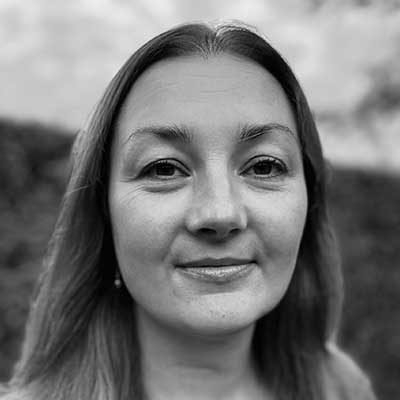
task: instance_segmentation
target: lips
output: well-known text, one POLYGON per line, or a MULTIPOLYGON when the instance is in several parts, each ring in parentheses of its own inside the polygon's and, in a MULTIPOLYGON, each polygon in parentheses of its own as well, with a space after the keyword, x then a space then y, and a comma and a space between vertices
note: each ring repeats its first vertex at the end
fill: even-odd
POLYGON ((177 264, 177 267, 182 268, 205 268, 203 267, 213 268, 244 265, 249 264, 255 262, 249 258, 230 257, 216 258, 206 257, 200 259, 188 261, 177 264))
POLYGON ((255 266, 255 264, 253 260, 246 258, 235 258, 231 257, 217 258, 211 258, 209 257, 190 261, 177 265, 177 269, 182 275, 194 280, 221 285, 244 278, 251 273, 255 266))

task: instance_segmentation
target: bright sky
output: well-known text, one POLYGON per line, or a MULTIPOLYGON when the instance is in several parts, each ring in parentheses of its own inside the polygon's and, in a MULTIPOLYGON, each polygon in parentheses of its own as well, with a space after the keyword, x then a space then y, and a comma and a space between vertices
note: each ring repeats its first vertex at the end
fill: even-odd
POLYGON ((317 116, 328 115, 328 122, 321 118, 320 126, 325 150, 328 157, 340 162, 387 168, 400 170, 400 111, 374 116, 366 125, 355 121, 355 112, 373 90, 372 73, 390 64, 390 70, 400 69, 400 3, 395 0, 371 1, 372 5, 363 7, 348 6, 359 1, 281 0, 277 1, 255 0, 238 1, 226 0, 113 0, 1 0, 0 5, 0 116, 39 120, 45 123, 55 123, 74 129, 81 127, 109 81, 129 55, 150 38, 175 24, 190 20, 240 19, 257 27, 286 58, 295 71, 317 116))

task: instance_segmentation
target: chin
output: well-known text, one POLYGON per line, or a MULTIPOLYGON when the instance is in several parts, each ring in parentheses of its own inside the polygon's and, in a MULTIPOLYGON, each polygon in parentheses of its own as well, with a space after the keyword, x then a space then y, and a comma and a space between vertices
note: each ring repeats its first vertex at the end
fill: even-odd
POLYGON ((255 324, 256 320, 246 321, 233 320, 231 321, 203 321, 184 327, 186 328, 185 332, 197 336, 210 337, 222 337, 236 334, 249 329, 252 329, 255 324))
POLYGON ((181 329, 187 332, 195 335, 214 336, 233 334, 244 330, 251 329, 259 319, 275 307, 262 307, 258 304, 253 304, 245 303, 240 306, 231 306, 224 304, 219 307, 214 303, 212 307, 193 311, 188 310, 177 320, 173 321, 180 325, 181 329))

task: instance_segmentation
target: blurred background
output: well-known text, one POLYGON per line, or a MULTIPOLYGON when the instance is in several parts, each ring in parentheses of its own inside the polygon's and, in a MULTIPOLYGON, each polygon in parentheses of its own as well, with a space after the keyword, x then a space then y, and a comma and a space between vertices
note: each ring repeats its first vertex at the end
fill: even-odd
POLYGON ((150 38, 178 23, 196 20, 240 19, 257 27, 286 58, 301 82, 316 117, 326 157, 332 166, 329 194, 333 219, 341 249, 346 291, 342 326, 338 339, 369 375, 380 400, 400 399, 400 54, 400 0, 279 0, 214 1, 162 0, 79 0, 71 2, 56 0, 1 0, 0 5, 0 350, 0 381, 7 380, 19 352, 31 294, 54 222, 68 175, 70 146, 77 130, 85 125, 92 110, 109 81, 129 55, 150 38))

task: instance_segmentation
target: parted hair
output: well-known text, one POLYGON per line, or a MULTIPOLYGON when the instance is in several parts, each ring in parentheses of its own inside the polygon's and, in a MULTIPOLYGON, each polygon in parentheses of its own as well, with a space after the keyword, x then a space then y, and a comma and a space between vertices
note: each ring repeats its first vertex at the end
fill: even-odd
POLYGON ((327 171, 315 122, 304 94, 292 70, 276 50, 252 27, 236 22, 220 24, 194 23, 181 25, 156 36, 134 53, 115 75, 98 104, 86 128, 80 131, 73 146, 70 178, 42 271, 33 295, 21 355, 9 384, 10 392, 21 394, 18 398, 45 400, 141 400, 147 398, 142 383, 140 354, 135 325, 135 302, 125 287, 116 290, 113 283, 117 264, 110 226, 107 197, 110 163, 110 151, 116 120, 129 91, 142 72, 159 61, 176 57, 197 56, 207 58, 223 53, 249 60, 265 68, 280 83, 292 109, 300 142, 308 197, 308 211, 295 270, 287 291, 279 304, 256 323, 252 349, 260 374, 280 400, 319 400, 324 397, 321 372, 329 356, 326 345, 334 333, 339 319, 342 296, 341 276, 334 237, 330 228, 326 200, 327 171))

